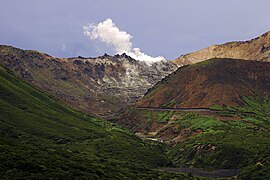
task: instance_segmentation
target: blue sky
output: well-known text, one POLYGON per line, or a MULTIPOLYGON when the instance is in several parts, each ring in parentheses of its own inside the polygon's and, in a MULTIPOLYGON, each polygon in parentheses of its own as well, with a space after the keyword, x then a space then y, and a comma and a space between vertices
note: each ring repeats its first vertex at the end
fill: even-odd
POLYGON ((98 23, 110 17, 118 28, 129 33, 133 36, 132 40, 133 46, 141 49, 141 51, 153 56, 163 56, 168 59, 174 59, 183 54, 203 48, 210 45, 222 43, 235 40, 245 40, 250 39, 270 30, 270 0, 264 0, 166 0, 97 0, 0 0, 0 44, 5 44, 14 46, 25 49, 35 49, 57 57, 86 56, 97 56, 106 53, 114 54, 111 48, 97 41, 92 41, 84 35, 82 26, 93 23, 98 23))

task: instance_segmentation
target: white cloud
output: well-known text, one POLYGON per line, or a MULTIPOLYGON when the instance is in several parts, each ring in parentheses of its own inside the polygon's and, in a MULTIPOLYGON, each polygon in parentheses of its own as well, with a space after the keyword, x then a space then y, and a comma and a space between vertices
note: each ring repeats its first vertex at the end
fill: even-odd
POLYGON ((131 43, 132 36, 126 32, 121 30, 113 23, 111 19, 106 19, 106 20, 97 24, 92 24, 85 26, 83 26, 84 31, 84 35, 88 37, 92 40, 99 40, 104 43, 113 47, 115 52, 115 53, 120 54, 125 53, 133 58, 137 60, 144 61, 148 64, 150 64, 154 62, 165 60, 165 58, 161 56, 156 57, 152 57, 144 53, 138 48, 133 48, 132 45, 132 41, 131 43))

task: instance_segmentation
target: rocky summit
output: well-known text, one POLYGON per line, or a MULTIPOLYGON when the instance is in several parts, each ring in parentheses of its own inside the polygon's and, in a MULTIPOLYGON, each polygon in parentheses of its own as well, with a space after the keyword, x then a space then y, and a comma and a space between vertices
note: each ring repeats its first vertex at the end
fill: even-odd
POLYGON ((125 54, 112 56, 106 55, 94 58, 85 58, 81 56, 72 58, 56 58, 40 52, 31 50, 24 50, 4 45, 0 47, 0 63, 18 74, 23 80, 69 104, 77 109, 89 114, 101 117, 107 117, 111 116, 120 109, 133 102, 144 95, 148 89, 166 76, 176 70, 178 66, 168 61, 160 61, 148 65, 144 62, 133 59, 125 54))
POLYGON ((218 45, 214 45, 195 52, 189 53, 181 56, 175 60, 173 61, 177 64, 191 64, 203 61, 208 59, 215 58, 230 58, 237 59, 250 60, 265 61, 269 62, 270 60, 270 31, 256 38, 246 41, 241 41, 229 42, 224 44, 218 45))

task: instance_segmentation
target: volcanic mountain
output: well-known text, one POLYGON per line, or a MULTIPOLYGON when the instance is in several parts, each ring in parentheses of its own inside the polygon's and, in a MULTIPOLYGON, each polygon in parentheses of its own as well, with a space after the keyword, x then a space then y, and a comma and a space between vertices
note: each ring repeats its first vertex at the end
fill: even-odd
POLYGON ((145 142, 121 128, 114 125, 104 120, 94 118, 66 106, 51 96, 37 89, 22 81, 9 70, 0 65, 0 145, 0 179, 37 179, 71 179, 81 178, 84 179, 118 179, 115 177, 120 177, 124 179, 155 179, 167 177, 168 179, 179 178, 184 178, 183 175, 170 174, 152 169, 169 164, 170 160, 165 155, 160 145, 153 145, 149 142, 145 142))
POLYGON ((166 76, 177 69, 177 66, 167 61, 161 61, 148 65, 144 62, 133 59, 125 54, 112 56, 106 55, 95 58, 85 58, 81 57, 73 58, 56 58, 37 51, 19 49, 9 46, 0 46, 0 64, 14 71, 25 81, 44 91, 53 95, 59 99, 77 109, 89 114, 102 117, 111 116, 121 108, 143 96, 149 88, 166 76))
POLYGON ((211 59, 206 61, 192 65, 188 65, 180 68, 176 71, 149 90, 145 96, 136 103, 137 106, 144 107, 171 107, 178 108, 182 107, 191 108, 205 108, 217 105, 224 106, 239 106, 243 105, 242 98, 243 96, 256 95, 258 94, 263 95, 270 95, 270 63, 266 62, 237 60, 233 59, 211 59))
POLYGON ((211 46, 198 51, 186 54, 181 56, 175 60, 173 61, 177 64, 191 64, 213 58, 227 58, 240 59, 247 60, 270 61, 270 31, 258 37, 248 41, 241 41, 229 42, 224 44, 211 46))
POLYGON ((127 128, 142 138, 154 141, 165 142, 171 147, 167 154, 172 160, 176 167, 194 167, 222 169, 235 169, 240 171, 239 179, 260 179, 263 177, 269 177, 269 168, 270 156, 269 152, 270 122, 269 123, 270 115, 269 111, 270 103, 270 63, 266 62, 216 58, 208 60, 191 65, 184 66, 165 78, 148 91, 144 97, 139 100, 116 118, 113 120, 117 123, 127 128), (264 164, 259 167, 258 162, 264 164))

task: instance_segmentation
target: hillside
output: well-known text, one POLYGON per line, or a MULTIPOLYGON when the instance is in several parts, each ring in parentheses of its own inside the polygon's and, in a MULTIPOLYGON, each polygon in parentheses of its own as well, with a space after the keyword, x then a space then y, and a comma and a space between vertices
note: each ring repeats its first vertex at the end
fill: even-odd
POLYGON ((245 104, 242 108, 230 106, 225 108, 221 108, 216 112, 190 112, 166 110, 161 110, 130 108, 118 119, 118 123, 128 128, 142 138, 165 143, 171 145, 167 153, 173 164, 176 169, 184 167, 189 168, 198 168, 209 171, 218 169, 237 170, 240 172, 238 178, 241 179, 270 179, 270 156, 269 152, 270 140, 270 115, 269 111, 270 107, 270 100, 269 96, 247 96, 243 98, 245 104))
POLYGON ((269 73, 270 63, 265 62, 249 61, 225 59, 212 59, 196 64, 182 67, 149 90, 145 96, 136 103, 137 106, 142 107, 172 107, 177 108, 181 107, 194 108, 208 108, 216 105, 223 106, 240 106, 244 104, 241 97, 246 96, 253 96, 257 94, 270 94, 270 71, 269 73))
POLYGON ((147 177, 157 179, 158 177, 163 178, 184 177, 181 175, 166 174, 160 171, 150 170, 159 166, 163 166, 170 163, 164 154, 164 147, 156 143, 150 143, 142 140, 126 131, 107 122, 83 114, 61 104, 50 96, 32 87, 16 78, 10 71, 0 66, 0 106, 1 110, 0 115, 0 162, 0 179, 46 179, 57 178, 72 179, 76 177, 91 179, 134 178, 143 178, 147 177))
POLYGON ((144 62, 135 60, 125 54, 112 56, 106 55, 95 58, 85 58, 81 57, 73 58, 56 58, 40 52, 29 50, 23 50, 9 46, 0 46, 0 64, 12 70, 24 80, 41 90, 53 95, 62 101, 77 109, 86 113, 100 117, 106 117, 114 115, 121 108, 143 96, 146 91, 165 76, 176 70, 177 66, 167 61, 162 61, 148 65, 144 62))
POLYGON ((121 113, 113 121, 129 129, 143 139, 148 139, 168 144, 170 147, 167 154, 172 161, 177 171, 183 167, 192 168, 200 168, 206 170, 226 169, 239 171, 239 179, 270 179, 270 156, 269 152, 270 140, 270 72, 269 74, 270 63, 264 62, 224 59, 211 59, 197 64, 185 66, 180 68, 174 73, 170 75, 154 86, 144 97, 121 113))
POLYGON ((270 32, 266 32, 266 33, 258 37, 251 40, 246 41, 242 41, 230 42, 224 44, 218 45, 214 45, 195 52, 192 52, 181 56, 175 60, 174 59, 174 63, 179 64, 192 64, 209 59, 214 58, 225 58, 240 59, 247 60, 270 61, 270 32))

